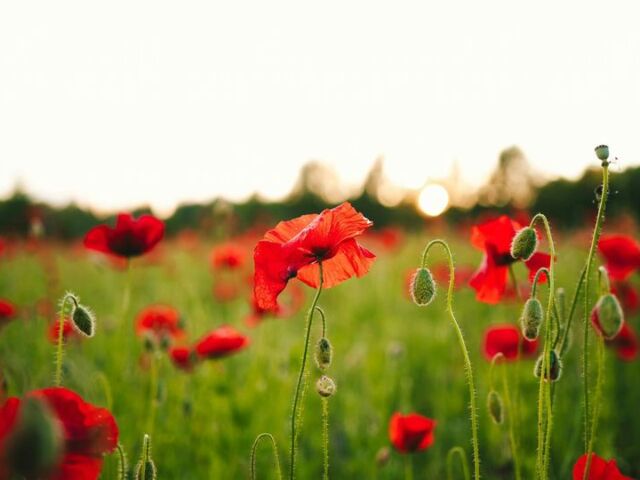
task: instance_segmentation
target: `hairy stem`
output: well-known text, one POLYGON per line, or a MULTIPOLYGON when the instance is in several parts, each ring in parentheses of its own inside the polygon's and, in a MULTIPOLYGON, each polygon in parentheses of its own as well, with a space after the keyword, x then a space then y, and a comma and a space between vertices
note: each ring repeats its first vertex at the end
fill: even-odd
POLYGON ((447 480, 453 480, 453 456, 457 453, 460 458, 461 463, 463 472, 464 480, 470 480, 470 474, 466 456, 464 449, 459 446, 457 446, 450 449, 447 455, 447 480))
POLYGON ((65 307, 69 300, 73 301, 74 307, 78 306, 77 300, 73 294, 67 293, 62 300, 60 306, 58 329, 57 345, 55 357, 55 366, 56 364, 54 379, 55 386, 59 387, 62 383, 62 369, 64 353, 64 334, 65 312, 65 307))
POLYGON ((322 397, 321 401, 322 403, 322 430, 323 452, 323 480, 329 480, 329 399, 326 397, 322 397))
POLYGON ((282 476, 277 446, 275 438, 269 433, 262 433, 257 436, 253 444, 251 451, 250 465, 251 473, 251 480, 256 480, 256 458, 257 448, 260 442, 263 438, 270 439, 272 446, 274 459, 274 463, 276 470, 277 479, 281 480, 282 476))
POLYGON ((592 457, 593 445, 595 441, 600 411, 600 401, 602 390, 604 366, 604 340, 600 335, 598 338, 598 370, 594 398, 593 412, 591 424, 591 432, 586 453, 587 457, 583 479, 588 480, 592 457))

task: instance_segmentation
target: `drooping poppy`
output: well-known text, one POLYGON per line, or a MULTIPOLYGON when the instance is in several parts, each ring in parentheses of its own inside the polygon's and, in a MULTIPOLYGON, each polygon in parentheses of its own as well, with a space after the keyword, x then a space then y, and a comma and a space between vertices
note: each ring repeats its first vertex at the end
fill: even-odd
POLYGON ((153 342, 157 346, 164 346, 168 345, 175 340, 181 338, 184 334, 179 312, 175 308, 165 305, 151 305, 141 310, 136 319, 136 334, 145 338, 153 342))
MULTIPOLYGON (((592 453, 588 476, 587 480, 633 480, 632 478, 624 475, 618 469, 615 459, 607 461, 598 456, 594 453, 592 453)), ((587 455, 583 454, 576 462, 573 469, 573 480, 583 480, 587 461, 587 455)))
POLYGON ((249 338, 243 335, 230 326, 222 326, 206 335, 196 343, 194 350, 200 358, 204 358, 213 359, 227 356, 237 352, 249 345, 249 338))
POLYGON ((610 277, 615 280, 624 280, 628 277, 635 271, 640 269, 640 247, 633 238, 625 235, 603 235, 598 242, 598 250, 605 260, 605 266, 610 277))
POLYGON ((237 243, 233 242, 228 242, 215 246, 212 251, 210 259, 212 268, 215 270, 222 269, 234 270, 242 268, 246 262, 247 258, 247 253, 246 249, 237 243))
POLYGON ((534 358, 536 355, 538 347, 538 340, 529 341, 522 336, 520 330, 515 326, 511 324, 492 325, 485 331, 483 345, 483 352, 486 359, 490 361, 498 353, 502 353, 507 360, 516 360, 518 357, 518 350, 520 344, 520 352, 523 357, 534 358))
MULTIPOLYGON (((27 395, 41 400, 46 403, 61 426, 63 438, 62 456, 54 470, 45 477, 48 480, 97 480, 102 469, 103 455, 114 451, 117 445, 119 433, 115 419, 109 411, 86 402, 77 393, 62 387, 53 387, 31 392, 27 395)), ((10 473, 5 452, 7 441, 16 426, 22 400, 15 397, 8 399, 0 409, 0 473, 10 478, 10 473)))
POLYGON ((637 335, 629 323, 625 321, 619 333, 611 340, 606 340, 606 345, 614 349, 617 355, 621 360, 628 361, 632 361, 637 358, 640 348, 640 344, 637 335))
MULTIPOLYGON (((498 303, 502 298, 507 288, 509 266, 517 261, 511 255, 510 249, 512 240, 521 225, 504 214, 496 219, 487 221, 472 227, 471 242, 473 246, 485 253, 481 264, 469 281, 470 286, 476 291, 476 297, 479 301, 492 304, 498 303)), ((550 268, 550 255, 544 253, 536 252, 524 263, 529 270, 529 280, 532 281, 537 271, 543 267, 550 268)), ((546 277, 542 275, 539 280, 544 282, 546 277)))
POLYGON ((16 316, 17 310, 16 306, 8 300, 0 299, 0 327, 4 326, 12 320, 16 316))
POLYGON ((290 279, 297 278, 311 287, 317 287, 319 282, 319 268, 318 263, 322 261, 323 271, 323 287, 330 288, 354 276, 360 277, 367 273, 375 258, 374 254, 357 243, 355 239, 372 226, 372 222, 354 209, 349 203, 345 202, 337 207, 325 210, 318 214, 304 215, 295 219, 281 222, 273 229, 268 231, 258 243, 254 251, 255 272, 254 277, 254 291, 258 306, 271 311, 277 307, 277 297, 284 289, 290 279))
POLYGON ((85 235, 84 244, 86 248, 108 254, 127 258, 139 256, 151 251, 162 238, 164 234, 164 222, 151 215, 143 215, 135 220, 131 214, 123 213, 117 216, 116 227, 111 227, 104 224, 94 227, 85 235))
POLYGON ((431 446, 434 442, 434 433, 436 421, 427 417, 414 413, 404 415, 397 412, 392 415, 389 425, 389 436, 392 444, 400 453, 411 453, 424 450, 431 446))

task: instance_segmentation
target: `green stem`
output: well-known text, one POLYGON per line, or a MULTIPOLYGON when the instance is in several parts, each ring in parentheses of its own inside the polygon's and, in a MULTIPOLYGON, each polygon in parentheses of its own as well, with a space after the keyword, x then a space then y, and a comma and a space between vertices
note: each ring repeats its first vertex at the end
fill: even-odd
POLYGON ((323 480, 329 480, 329 400, 326 396, 321 399, 322 405, 322 428, 323 450, 323 480))
POLYGON ((304 377, 311 329, 313 319, 313 315, 316 309, 317 303, 321 293, 323 285, 323 269, 322 262, 319 262, 319 281, 317 289, 310 308, 307 314, 305 339, 300 371, 298 377, 294 395, 293 406, 291 418, 291 437, 290 464, 289 479, 293 480, 295 476, 295 467, 297 440, 298 417, 297 415, 299 402, 301 397, 300 392, 304 377))
POLYGON ((464 449, 459 446, 457 446, 450 449, 447 455, 447 480, 453 480, 453 456, 457 453, 460 458, 464 477, 464 480, 470 480, 470 474, 466 456, 464 449))
POLYGON ((425 268, 427 255, 430 249, 436 245, 441 245, 447 254, 449 267, 449 282, 447 294, 447 311, 454 328, 464 357, 465 369, 467 376, 467 381, 469 390, 471 419, 472 441, 474 468, 474 480, 480 480, 480 463, 478 441, 478 431, 477 416, 476 395, 472 367, 468 351, 461 328, 455 317, 452 306, 453 300, 453 293, 455 278, 455 272, 452 254, 448 245, 444 240, 436 239, 428 243, 423 252, 421 267, 425 268))
POLYGON ((259 443, 262 438, 267 438, 271 440, 273 451, 274 458, 274 462, 276 469, 277 479, 281 480, 282 476, 277 446, 275 438, 269 433, 262 433, 257 436, 253 444, 251 452, 251 459, 250 463, 251 473, 251 480, 256 480, 256 454, 257 448, 259 443))
POLYGON ((118 460, 118 469, 117 480, 126 480, 128 475, 127 474, 128 469, 126 455, 122 444, 118 442, 117 446, 118 460))
POLYGON ((588 480, 589 476, 588 475, 591 463, 593 447, 595 441, 600 411, 600 402, 602 390, 604 365, 604 339, 600 336, 598 336, 598 370, 595 390, 593 412, 591 427, 591 432, 587 449, 587 459, 584 473, 583 480, 588 480))
POLYGON ((59 387, 62 383, 62 369, 64 353, 64 334, 65 312, 65 307, 68 301, 71 300, 77 308, 78 305, 77 300, 73 294, 67 293, 63 298, 60 305, 57 345, 55 357, 55 362, 56 366, 55 370, 54 381, 55 386, 59 387))
MULTIPOLYGON (((537 213, 531 221, 530 226, 533 227, 537 221, 541 221, 544 226, 547 239, 550 257, 550 266, 548 270, 548 280, 549 292, 546 313, 545 337, 543 351, 538 401, 538 440, 537 461, 539 477, 544 480, 547 476, 550 450, 545 448, 545 438, 549 441, 551 436, 552 422, 553 417, 552 412, 550 388, 546 388, 546 383, 545 378, 549 379, 548 383, 551 384, 550 375, 550 338, 551 328, 550 321, 554 302, 555 282, 555 258, 556 256, 555 247, 549 223, 545 215, 537 213), (544 404, 546 400, 546 428, 543 427, 544 404)), ((540 272, 538 270, 536 277, 540 272)))
POLYGON ((511 445, 516 480, 521 480, 520 471, 520 466, 517 445, 514 432, 514 420, 511 399, 507 376, 507 368, 503 361, 502 376, 503 384, 509 425, 509 437, 511 445))
POLYGON ((157 405, 158 383, 158 366, 157 364, 158 360, 156 351, 151 351, 150 379, 149 406, 147 424, 147 431, 149 432, 149 436, 153 435, 157 405))
POLYGON ((589 410, 589 364, 588 360, 589 354, 589 284, 593 259, 602 228, 603 223, 609 184, 608 177, 608 162, 603 162, 602 192, 591 244, 585 267, 584 292, 583 330, 583 380, 584 412, 583 426, 584 430, 585 450, 588 449, 589 441, 589 431, 590 427, 589 410))
POLYGON ((569 333, 573 317, 577 306, 579 295, 582 289, 584 282, 586 271, 586 265, 584 266, 581 272, 575 289, 570 308, 560 342, 560 349, 559 353, 562 358, 567 348, 568 334, 569 333))
POLYGON ((412 455, 408 454, 404 456, 404 480, 413 480, 413 468, 412 455))
POLYGON ((518 300, 522 300, 522 297, 520 288, 518 283, 517 280, 513 266, 513 263, 511 263, 508 268, 510 277, 518 300))

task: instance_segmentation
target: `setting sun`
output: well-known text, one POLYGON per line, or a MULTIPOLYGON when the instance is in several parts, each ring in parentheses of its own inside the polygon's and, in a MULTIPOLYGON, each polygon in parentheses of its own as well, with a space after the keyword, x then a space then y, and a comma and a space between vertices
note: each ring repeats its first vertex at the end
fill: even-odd
POLYGON ((418 195, 417 204, 419 210, 425 215, 434 217, 440 215, 447 209, 449 202, 449 196, 447 191, 443 186, 436 184, 429 184, 422 189, 418 195))

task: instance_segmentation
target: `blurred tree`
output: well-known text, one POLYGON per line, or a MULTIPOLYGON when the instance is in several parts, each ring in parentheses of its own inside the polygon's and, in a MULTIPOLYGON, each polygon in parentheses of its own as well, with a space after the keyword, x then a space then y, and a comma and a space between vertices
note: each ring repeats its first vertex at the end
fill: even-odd
POLYGON ((510 204, 516 208, 524 208, 528 206, 535 192, 536 184, 529 164, 523 152, 516 145, 502 151, 499 157, 498 164, 486 185, 480 189, 479 202, 483 205, 503 206, 510 204))

